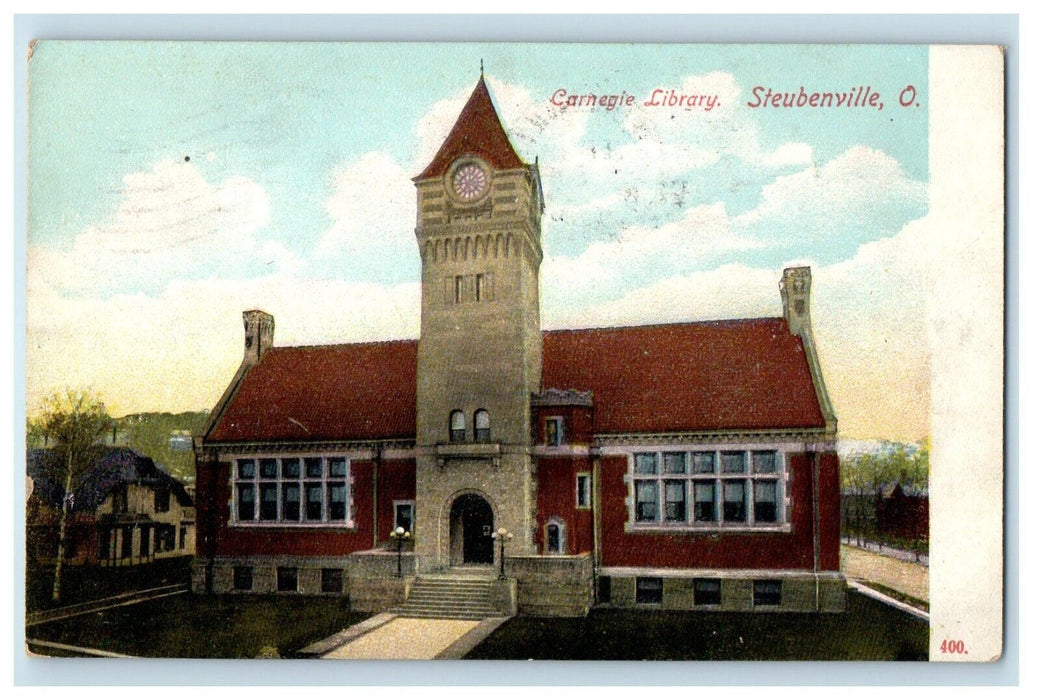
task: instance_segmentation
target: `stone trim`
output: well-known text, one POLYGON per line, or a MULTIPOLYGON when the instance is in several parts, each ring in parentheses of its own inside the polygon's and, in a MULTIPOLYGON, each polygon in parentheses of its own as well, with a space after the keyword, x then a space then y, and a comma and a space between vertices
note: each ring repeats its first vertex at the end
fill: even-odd
POLYGON ((243 442, 221 442, 203 441, 201 449, 211 452, 246 456, 274 452, 297 455, 312 452, 332 452, 349 454, 354 459, 375 459, 378 451, 384 459, 406 459, 415 457, 415 439, 392 439, 390 440, 374 440, 310 441, 298 440, 243 442))
POLYGON ((593 438, 593 448, 600 454, 619 454, 614 448, 636 446, 640 447, 688 445, 721 444, 759 444, 768 443, 797 445, 801 448, 811 443, 818 451, 836 450, 836 437, 822 429, 811 430, 767 431, 702 431, 663 433, 620 433, 596 434, 593 438))

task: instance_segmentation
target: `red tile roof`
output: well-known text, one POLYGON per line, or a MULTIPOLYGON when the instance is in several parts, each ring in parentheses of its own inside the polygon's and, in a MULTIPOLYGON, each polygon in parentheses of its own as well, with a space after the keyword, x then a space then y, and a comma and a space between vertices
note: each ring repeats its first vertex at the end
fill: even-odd
POLYGON ((593 391, 595 433, 824 427, 824 423, 800 338, 790 334, 783 318, 759 319, 549 332, 544 337, 542 386, 593 391))
POLYGON ((209 435, 208 440, 234 442, 283 440, 318 440, 400 438, 415 439, 417 340, 405 341, 305 347, 275 347, 264 354, 260 363, 250 370, 209 435))
MULTIPOLYGON (((595 433, 824 427, 801 340, 788 332, 785 320, 777 318, 618 328, 554 331, 544 332, 543 387, 593 392, 595 433)), ((271 349, 248 374, 207 439, 219 442, 415 438, 417 340, 379 343, 271 349)))
POLYGON ((481 157, 496 169, 511 169, 524 167, 524 163, 513 148, 498 116, 482 75, 451 131, 432 161, 416 179, 424 179, 443 176, 453 162, 462 155, 475 155, 481 157))

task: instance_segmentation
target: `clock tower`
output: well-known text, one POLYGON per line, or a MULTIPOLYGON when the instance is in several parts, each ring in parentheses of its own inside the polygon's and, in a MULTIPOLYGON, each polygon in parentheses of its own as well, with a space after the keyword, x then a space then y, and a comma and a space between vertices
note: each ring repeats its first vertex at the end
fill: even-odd
POLYGON ((542 341, 539 314, 538 275, 542 256, 540 223, 543 205, 538 165, 527 164, 517 155, 499 119, 482 74, 460 115, 430 164, 415 179, 418 211, 416 233, 422 264, 421 330, 417 364, 417 395, 416 552, 419 571, 494 564, 498 553, 490 535, 502 527, 514 535, 506 554, 534 554, 535 472, 532 457, 531 395, 540 390, 542 341))

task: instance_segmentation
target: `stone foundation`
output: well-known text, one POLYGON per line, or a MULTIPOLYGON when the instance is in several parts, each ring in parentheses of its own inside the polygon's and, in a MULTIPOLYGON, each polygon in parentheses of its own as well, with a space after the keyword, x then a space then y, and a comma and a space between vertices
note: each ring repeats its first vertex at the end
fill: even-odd
POLYGON ((537 616, 581 617, 586 615, 593 602, 593 571, 591 554, 570 556, 528 556, 506 557, 506 577, 516 579, 516 609, 519 614, 537 616))
MULTIPOLYGON (((584 617, 595 602, 594 593, 605 580, 609 580, 610 599, 599 603, 621 608, 766 612, 843 612, 846 607, 846 583, 841 573, 796 571, 603 568, 594 582, 591 554, 568 556, 515 556, 506 558, 506 580, 494 580, 491 593, 495 607, 523 615, 553 617, 584 617), (695 596, 698 579, 718 580, 718 603, 700 604, 695 596), (756 582, 779 582, 779 602, 762 596, 756 605, 756 582), (636 583, 644 579, 643 601, 639 600, 636 583)), ((403 577, 397 577, 397 553, 383 550, 372 550, 335 558, 253 557, 196 559, 191 566, 191 588, 194 593, 206 593, 207 566, 211 566, 212 594, 258 593, 262 594, 347 596, 354 610, 379 613, 404 603, 414 581, 415 557, 410 552, 401 555, 403 577), (278 592, 278 568, 295 569, 296 590, 278 592), (235 567, 247 569, 252 578, 249 588, 235 588, 235 567), (323 569, 329 583, 341 583, 339 589, 323 591, 323 569)))
POLYGON ((222 557, 211 560, 195 559, 191 567, 191 590, 195 593, 206 593, 207 565, 212 568, 211 592, 215 594, 268 594, 289 595, 344 596, 350 598, 352 609, 369 612, 383 611, 405 601, 414 573, 414 554, 403 553, 401 559, 403 577, 397 577, 397 553, 380 550, 352 553, 345 557, 222 557), (296 573, 296 585, 294 590, 278 591, 278 568, 294 569, 296 573), (237 567, 247 568, 252 584, 246 588, 235 588, 235 571, 237 567), (323 570, 330 576, 328 590, 323 590, 323 570), (336 587, 336 575, 340 579, 336 587))
POLYGON ((600 570, 599 579, 609 578, 610 600, 600 602, 615 607, 672 610, 707 610, 761 612, 844 612, 846 605, 846 585, 844 577, 839 572, 761 571, 738 571, 617 568, 608 567, 600 570), (713 580, 719 582, 719 601, 712 604, 699 604, 695 599, 695 590, 698 580, 713 580), (779 602, 767 601, 764 596, 756 604, 756 581, 779 582, 779 602), (636 586, 640 579, 646 579, 647 589, 644 593, 644 600, 640 601, 636 586), (659 595, 654 595, 659 582, 659 595))

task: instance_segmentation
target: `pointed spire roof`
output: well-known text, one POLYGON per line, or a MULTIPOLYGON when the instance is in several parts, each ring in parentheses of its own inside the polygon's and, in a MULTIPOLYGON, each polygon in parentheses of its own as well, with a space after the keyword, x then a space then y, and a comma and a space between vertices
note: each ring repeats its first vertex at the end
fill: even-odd
POLYGON ((514 149, 496 111, 482 73, 478 82, 448 136, 431 162, 416 179, 418 180, 442 176, 456 159, 464 155, 478 155, 496 169, 507 169, 520 168, 526 165, 514 149))

